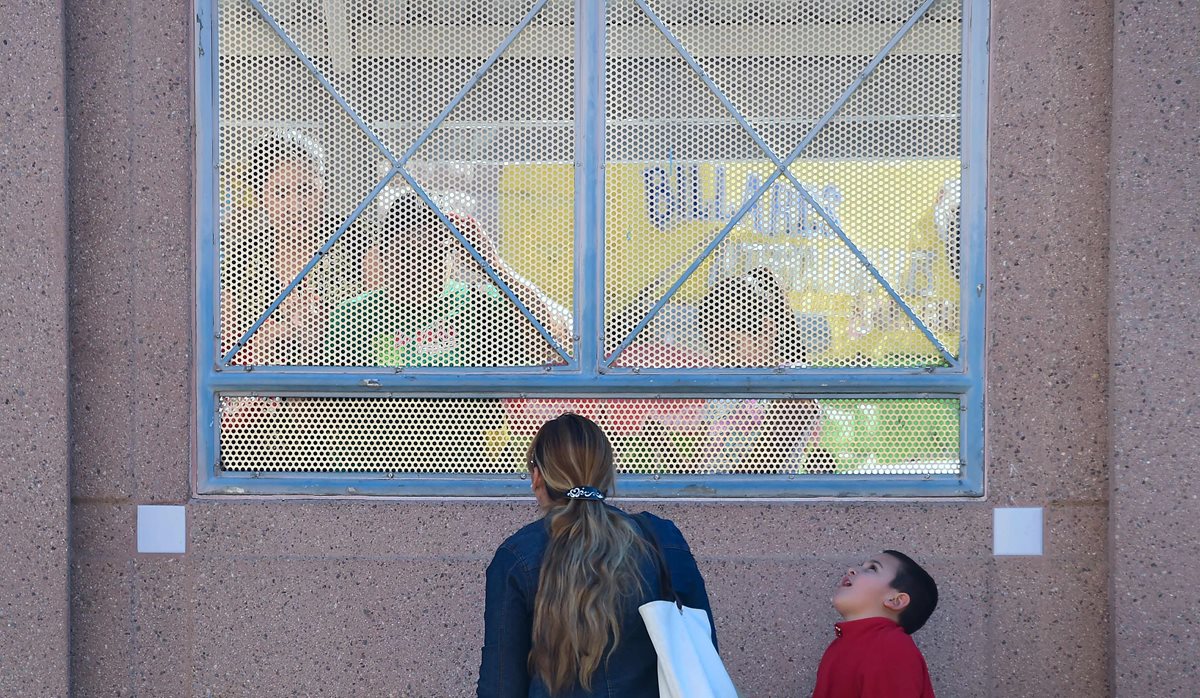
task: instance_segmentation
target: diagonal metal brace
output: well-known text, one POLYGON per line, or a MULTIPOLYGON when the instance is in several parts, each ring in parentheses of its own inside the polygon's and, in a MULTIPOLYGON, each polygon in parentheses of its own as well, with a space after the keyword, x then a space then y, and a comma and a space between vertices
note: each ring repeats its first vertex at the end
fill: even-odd
POLYGON ((450 231, 457 241, 483 269, 489 278, 516 306, 525 317, 569 367, 574 364, 574 359, 563 349, 552 335, 490 265, 486 261, 483 256, 433 200, 409 172, 402 167, 398 171, 415 193, 450 231))
POLYGON ((730 221, 628 335, 606 360, 606 365, 610 366, 687 280, 724 240, 747 212, 781 175, 788 178, 806 201, 824 218, 846 246, 901 307, 918 328, 951 365, 957 365, 957 360, 952 356, 864 255, 849 239, 840 227, 803 187, 788 169, 791 165, 874 72, 893 49, 926 13, 936 0, 925 0, 913 15, 895 33, 785 159, 781 161, 708 76, 691 55, 644 0, 635 0, 655 26, 680 54, 692 69, 776 166, 775 170, 731 217, 730 221))
MULTIPOLYGON (((382 154, 392 166, 387 175, 376 186, 276 298, 240 337, 219 363, 228 365, 240 350, 245 347, 253 335, 329 251, 378 194, 397 174, 401 174, 416 192, 420 189, 409 173, 400 170, 480 81, 483 76, 547 4, 548 0, 538 0, 442 111, 422 132, 401 158, 397 158, 365 121, 350 105, 299 46, 286 32, 259 0, 247 0, 263 20, 323 87, 382 154)), ((544 326, 507 285, 502 282, 491 268, 466 241, 422 189, 420 194, 489 275, 505 295, 534 327, 570 365, 573 361, 544 326)))
POLYGON ((221 365, 229 365, 238 352, 247 345, 250 339, 309 273, 327 254, 360 215, 397 174, 397 168, 392 168, 386 176, 369 192, 348 217, 305 265, 303 269, 291 280, 280 294, 267 307, 220 360, 221 365))
MULTIPOLYGON (((952 366, 958 366, 958 360, 952 355, 866 256, 853 242, 837 222, 811 195, 790 170, 784 167, 778 157, 756 130, 740 113, 721 89, 707 74, 678 38, 671 34, 660 18, 651 12, 650 18, 701 80, 714 94, 734 119, 739 123, 752 139, 779 169, 778 171, 791 182, 801 196, 821 216, 854 256, 900 307, 917 328, 938 351, 944 360, 952 366)), ((925 0, 905 23, 914 27, 937 0, 925 0)), ((882 55, 889 53, 904 35, 897 33, 883 50, 882 55)))

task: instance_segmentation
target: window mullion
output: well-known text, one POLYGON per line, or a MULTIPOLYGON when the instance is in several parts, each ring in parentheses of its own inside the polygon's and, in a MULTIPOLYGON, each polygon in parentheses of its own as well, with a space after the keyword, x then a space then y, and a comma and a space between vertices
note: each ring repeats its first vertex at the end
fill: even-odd
POLYGON ((575 82, 575 213, 574 228, 575 284, 574 288, 575 348, 581 372, 586 375, 595 375, 601 366, 604 340, 604 219, 605 184, 604 175, 606 126, 605 118, 606 3, 589 0, 577 0, 575 5, 576 21, 575 50, 576 69, 575 82))

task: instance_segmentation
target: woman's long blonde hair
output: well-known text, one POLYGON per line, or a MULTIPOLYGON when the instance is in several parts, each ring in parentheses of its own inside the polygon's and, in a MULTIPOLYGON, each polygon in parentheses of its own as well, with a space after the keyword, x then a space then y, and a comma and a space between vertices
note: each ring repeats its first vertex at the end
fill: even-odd
POLYGON ((535 600, 529 670, 541 678, 551 694, 557 694, 577 682, 585 690, 590 690, 592 676, 600 664, 611 639, 613 649, 620 642, 622 609, 626 600, 642 587, 639 564, 648 548, 634 524, 625 515, 600 501, 566 498, 564 492, 575 486, 592 486, 609 496, 613 490, 615 478, 612 447, 603 431, 587 418, 567 413, 541 426, 528 451, 530 469, 539 469, 553 503, 547 515, 549 539, 543 560, 535 600))

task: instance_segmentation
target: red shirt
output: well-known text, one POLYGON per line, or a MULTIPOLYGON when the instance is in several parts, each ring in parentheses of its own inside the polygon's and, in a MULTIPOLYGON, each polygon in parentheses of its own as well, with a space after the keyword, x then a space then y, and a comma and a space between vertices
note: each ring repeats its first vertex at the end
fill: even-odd
POLYGON ((886 618, 867 618, 835 624, 836 637, 826 650, 819 665, 813 698, 935 698, 925 660, 910 636, 896 623, 886 618))

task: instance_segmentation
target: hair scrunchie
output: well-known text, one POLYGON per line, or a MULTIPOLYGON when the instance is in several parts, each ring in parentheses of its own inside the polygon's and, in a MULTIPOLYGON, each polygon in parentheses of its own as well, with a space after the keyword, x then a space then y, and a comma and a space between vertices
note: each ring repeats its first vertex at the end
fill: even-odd
POLYGON ((601 491, 594 487, 588 486, 573 487, 566 491, 565 496, 569 499, 576 499, 600 501, 604 500, 605 496, 601 491))

